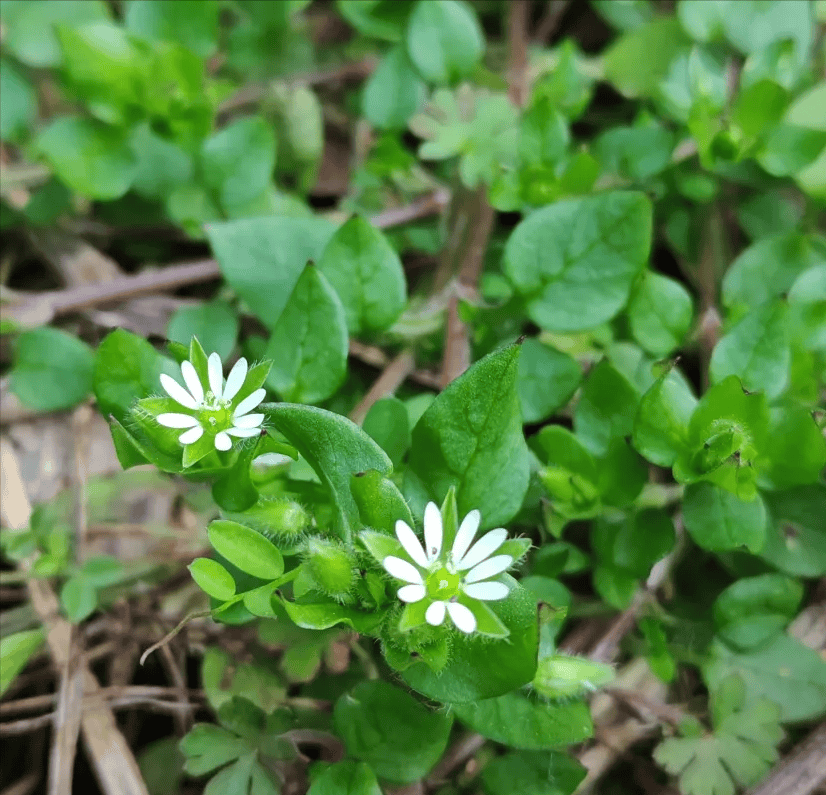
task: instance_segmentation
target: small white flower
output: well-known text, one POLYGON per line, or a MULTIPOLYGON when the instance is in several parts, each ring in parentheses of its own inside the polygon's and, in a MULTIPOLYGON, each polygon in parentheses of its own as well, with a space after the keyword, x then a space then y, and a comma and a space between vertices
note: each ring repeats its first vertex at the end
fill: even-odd
POLYGON ((492 555, 507 539, 507 530, 499 528, 489 531, 471 547, 479 527, 481 516, 477 509, 467 514, 461 523, 449 554, 443 554, 443 530, 441 513, 435 503, 429 502, 424 512, 424 548, 410 527, 402 520, 396 521, 396 535, 410 560, 388 555, 381 564, 394 577, 407 583, 397 593, 400 600, 407 603, 415 603, 425 599, 430 601, 425 614, 425 621, 434 626, 442 624, 447 614, 458 629, 469 634, 476 630, 477 622, 472 610, 457 600, 460 596, 481 601, 503 600, 509 593, 508 585, 489 579, 500 574, 510 567, 514 560, 511 555, 492 555))
POLYGON ((233 407, 233 401, 245 382, 248 370, 246 358, 239 358, 224 383, 221 359, 214 351, 208 358, 208 385, 203 385, 191 361, 184 361, 181 365, 181 372, 186 388, 165 374, 160 375, 161 384, 170 397, 191 413, 162 413, 157 418, 159 424, 171 428, 187 429, 177 438, 181 444, 186 445, 196 442, 208 431, 214 434, 215 448, 224 452, 232 447, 232 437, 252 437, 259 434, 264 414, 250 412, 261 403, 266 393, 263 388, 257 389, 233 407))

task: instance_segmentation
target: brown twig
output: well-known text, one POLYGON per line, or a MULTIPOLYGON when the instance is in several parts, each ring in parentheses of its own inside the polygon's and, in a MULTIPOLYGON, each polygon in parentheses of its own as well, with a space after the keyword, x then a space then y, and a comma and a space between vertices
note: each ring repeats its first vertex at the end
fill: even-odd
POLYGON ((817 727, 785 756, 777 767, 757 786, 749 790, 746 795, 809 795, 826 783, 826 721, 817 727))
POLYGON ((548 0, 545 12, 541 18, 536 28, 534 38, 537 43, 547 44, 556 31, 570 3, 570 0, 548 0))
POLYGON ((427 788, 435 788, 444 784, 455 770, 464 764, 480 750, 486 741, 482 735, 475 733, 471 733, 463 736, 447 750, 442 758, 432 770, 425 781, 427 788))
POLYGON ((524 107, 528 97, 528 28, 531 0, 511 0, 507 22, 508 32, 509 59, 508 70, 508 96, 517 107, 524 107))

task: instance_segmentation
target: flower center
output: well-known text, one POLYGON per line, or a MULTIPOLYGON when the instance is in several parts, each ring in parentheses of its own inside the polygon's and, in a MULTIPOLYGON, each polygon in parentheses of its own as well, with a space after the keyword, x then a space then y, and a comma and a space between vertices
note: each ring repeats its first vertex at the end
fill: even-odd
POLYGON ((229 401, 218 401, 213 398, 210 402, 211 393, 208 393, 204 408, 200 411, 201 426, 217 431, 225 430, 233 425, 231 412, 229 401), (220 405, 226 402, 226 405, 220 405))
POLYGON ((449 599, 457 594, 462 580, 461 575, 450 572, 447 568, 442 567, 433 572, 427 577, 426 584, 426 588, 430 597, 440 600, 445 600, 449 599))

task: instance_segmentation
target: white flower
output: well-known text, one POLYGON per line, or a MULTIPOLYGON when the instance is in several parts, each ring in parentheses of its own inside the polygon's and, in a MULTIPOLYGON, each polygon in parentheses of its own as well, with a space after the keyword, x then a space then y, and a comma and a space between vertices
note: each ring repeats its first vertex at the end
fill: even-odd
POLYGON ((259 434, 265 414, 249 412, 260 404, 266 393, 263 388, 257 389, 233 407, 233 400, 244 384, 248 370, 246 358, 239 358, 224 383, 221 359, 214 351, 208 358, 208 385, 203 385, 191 361, 184 361, 181 365, 181 372, 186 388, 164 373, 160 376, 161 384, 171 398, 191 413, 164 413, 157 416, 158 423, 168 428, 187 429, 177 438, 181 444, 188 445, 198 441, 206 431, 214 433, 215 448, 224 452, 232 447, 232 437, 252 437, 259 434))
POLYGON ((468 634, 476 630, 477 622, 472 610, 457 599, 487 601, 503 600, 509 593, 508 585, 489 579, 500 574, 510 567, 514 560, 511 555, 492 555, 507 539, 507 531, 502 528, 492 529, 471 546, 479 527, 481 516, 477 509, 467 514, 461 523, 450 552, 443 555, 443 530, 441 513, 435 503, 429 502, 424 512, 424 548, 410 527, 402 520, 396 521, 396 534, 410 560, 388 555, 382 562, 383 567, 394 577, 407 583, 398 590, 398 598, 404 602, 415 603, 427 598, 430 602, 425 614, 425 621, 434 626, 442 624, 447 614, 459 630, 468 634))

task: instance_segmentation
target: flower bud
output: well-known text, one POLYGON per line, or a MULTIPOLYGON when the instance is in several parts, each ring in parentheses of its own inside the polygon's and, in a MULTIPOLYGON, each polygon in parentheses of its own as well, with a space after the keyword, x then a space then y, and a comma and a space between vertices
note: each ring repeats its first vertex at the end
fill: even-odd
POLYGON ((262 497, 251 507, 242 513, 236 514, 226 514, 226 518, 236 520, 250 526, 287 549, 293 548, 310 528, 312 518, 309 512, 296 501, 284 497, 272 498, 262 497))
POLYGON ((321 591, 335 599, 342 600, 346 598, 355 582, 352 554, 335 541, 314 537, 308 540, 305 550, 305 564, 321 591))

